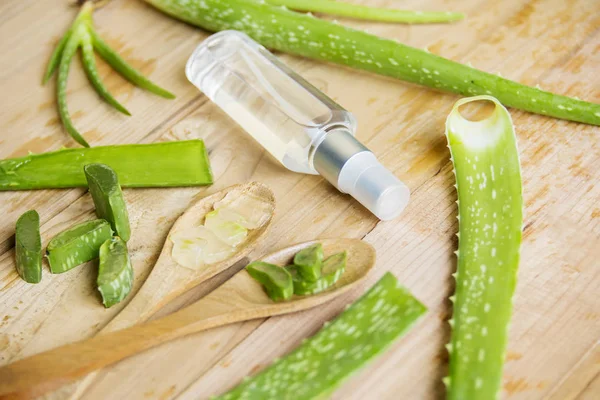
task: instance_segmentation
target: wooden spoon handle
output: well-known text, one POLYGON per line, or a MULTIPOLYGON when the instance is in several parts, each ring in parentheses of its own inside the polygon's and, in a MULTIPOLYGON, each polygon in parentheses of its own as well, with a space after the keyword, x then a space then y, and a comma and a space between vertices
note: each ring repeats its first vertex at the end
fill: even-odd
POLYGON ((126 329, 94 337, 88 340, 67 345, 17 361, 0 369, 0 399, 17 399, 32 398, 54 389, 95 370, 106 366, 132 355, 175 338, 221 325, 225 320, 216 317, 215 313, 199 313, 196 307, 189 309, 185 309, 163 318, 126 329))

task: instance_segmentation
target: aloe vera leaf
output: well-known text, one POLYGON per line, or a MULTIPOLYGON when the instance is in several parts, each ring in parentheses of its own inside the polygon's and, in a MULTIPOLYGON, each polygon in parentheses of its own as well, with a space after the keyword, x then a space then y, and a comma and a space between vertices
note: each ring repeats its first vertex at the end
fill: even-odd
POLYGON ((42 246, 40 234, 40 223, 39 214, 34 210, 29 210, 20 216, 16 223, 15 244, 16 270, 23 280, 29 283, 40 283, 42 275, 42 246))
POLYGON ((115 99, 105 86, 101 80, 96 65, 94 51, 91 36, 87 32, 82 38, 82 59, 85 71, 91 84, 92 84, 98 94, 109 104, 122 113, 129 116, 131 115, 129 111, 115 99))
POLYGON ((321 270, 323 258, 323 248, 321 244, 317 243, 298 252, 294 257, 294 263, 298 268, 298 272, 303 279, 312 282, 316 282, 321 276, 321 270))
POLYGON ((113 230, 123 241, 127 242, 130 237, 130 228, 128 212, 126 205, 117 175, 110 167, 104 164, 96 163, 84 166, 84 172, 87 180, 90 193, 93 199, 98 218, 103 219, 109 222, 113 230))
POLYGON ((336 283, 345 271, 347 252, 342 252, 333 255, 324 260, 322 266, 322 276, 315 282, 310 282, 302 279, 298 271, 298 267, 295 265, 288 266, 286 267, 292 276, 294 287, 294 294, 299 295, 309 295, 316 294, 328 289, 336 283))
POLYGON ((0 160, 0 190, 19 190, 76 187, 86 187, 87 183, 83 169, 85 165, 93 163, 102 163, 110 166, 118 175, 120 184, 125 187, 170 187, 208 185, 213 182, 208 156, 204 143, 200 140, 191 140, 148 144, 142 144, 111 146, 103 146, 91 148, 65 149, 53 152, 34 154, 19 158, 0 160))
POLYGON ((101 246, 99 252, 99 270, 97 280, 97 287, 102 297, 104 306, 108 308, 120 302, 130 293, 133 283, 134 274, 128 252, 126 243, 119 237, 113 237, 106 240, 101 246))
POLYGON ((507 106, 554 117, 596 125, 600 125, 600 105, 554 94, 521 84, 444 58, 419 49, 330 22, 257 1, 249 0, 232 0, 225 2, 218 0, 144 0, 160 10, 176 18, 210 31, 234 29, 244 32, 268 48, 316 59, 332 62, 400 79, 432 88, 469 96, 480 94, 493 95, 507 106))
POLYGON ((100 56, 127 80, 139 87, 167 99, 174 99, 176 96, 170 92, 160 87, 149 80, 140 72, 131 66, 117 53, 92 29, 90 32, 93 42, 94 47, 100 56))
POLYGON ((396 277, 388 272, 365 294, 333 321, 327 324, 314 336, 306 341, 298 348, 257 375, 245 381, 231 391, 216 398, 222 400, 294 399, 298 400, 326 398, 345 380, 390 346, 397 339, 405 333, 426 312, 426 307, 413 297, 410 292, 399 284, 396 277))
POLYGON ((73 57, 81 44, 81 36, 85 31, 85 27, 79 24, 75 29, 66 43, 59 65, 57 87, 58 112, 63 125, 71 137, 80 144, 85 147, 90 147, 87 142, 74 126, 68 109, 66 91, 70 64, 73 57))
POLYGON ((56 46, 50 58, 42 81, 42 86, 46 83, 54 73, 60 62, 65 47, 71 35, 72 30, 70 28, 63 36, 56 46))
POLYGON ((62 273, 93 259, 98 258, 100 247, 104 242, 112 237, 112 230, 109 223, 105 220, 97 219, 99 220, 88 221, 78 224, 60 233, 50 241, 47 247, 47 255, 50 269, 53 274, 62 273))
POLYGON ((454 304, 454 312, 450 323, 452 327, 451 340, 448 348, 450 355, 450 374, 446 381, 449 399, 495 399, 500 388, 510 318, 519 262, 523 214, 522 186, 519 159, 515 134, 510 115, 497 99, 489 96, 480 96, 461 100, 456 103, 446 122, 446 132, 456 175, 459 212, 459 244, 455 294, 451 299, 454 304), (462 104, 487 100, 495 103, 495 109, 487 119, 475 122, 464 119, 458 110, 462 104))
POLYGON ((290 273, 284 268, 264 262, 257 261, 250 264, 246 267, 247 272, 256 280, 262 284, 270 298, 275 301, 285 300, 290 298, 293 294, 293 285, 290 273))
POLYGON ((464 14, 453 12, 428 12, 378 8, 328 0, 266 0, 266 2, 272 5, 286 6, 291 9, 299 11, 317 12, 327 14, 366 20, 388 22, 395 22, 411 24, 451 22, 460 20, 464 18, 464 14))

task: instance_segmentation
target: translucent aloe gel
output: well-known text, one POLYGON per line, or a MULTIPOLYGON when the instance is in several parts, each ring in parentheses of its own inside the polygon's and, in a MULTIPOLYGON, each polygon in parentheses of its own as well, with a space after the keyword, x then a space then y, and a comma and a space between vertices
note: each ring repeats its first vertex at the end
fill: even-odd
POLYGON ((380 163, 372 153, 354 137, 356 121, 353 115, 337 104, 282 63, 267 50, 244 34, 236 31, 224 31, 208 37, 194 52, 188 61, 186 71, 187 78, 222 109, 289 170, 301 173, 321 175, 341 191, 351 195, 382 220, 389 220, 398 216, 407 204, 409 197, 409 189, 380 163))

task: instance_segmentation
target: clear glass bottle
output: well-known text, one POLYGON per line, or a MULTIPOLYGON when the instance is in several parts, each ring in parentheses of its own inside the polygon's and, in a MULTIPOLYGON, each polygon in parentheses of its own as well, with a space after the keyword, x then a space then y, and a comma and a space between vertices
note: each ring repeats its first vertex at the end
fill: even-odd
POLYGON ((267 50, 243 33, 236 31, 223 31, 209 37, 198 46, 187 62, 186 73, 189 80, 221 108, 271 154, 287 168, 296 172, 311 174, 320 174, 344 193, 349 193, 382 220, 394 219, 405 207, 409 197, 408 188, 380 164, 372 153, 354 137, 357 122, 351 114, 286 66, 267 50))

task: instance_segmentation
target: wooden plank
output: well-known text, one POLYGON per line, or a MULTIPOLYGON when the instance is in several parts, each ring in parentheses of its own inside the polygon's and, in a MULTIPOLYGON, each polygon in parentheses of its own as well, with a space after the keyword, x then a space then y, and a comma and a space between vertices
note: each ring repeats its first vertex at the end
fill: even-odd
MULTIPOLYGON (((96 27, 108 41, 154 80, 179 95, 171 102, 133 88, 102 64, 101 74, 112 91, 135 115, 127 119, 102 104, 86 82, 78 62, 74 63, 69 88, 69 102, 77 124, 95 144, 143 142, 203 137, 210 151, 217 184, 210 188, 125 190, 134 232, 130 243, 137 289, 150 270, 172 221, 197 197, 241 181, 258 180, 273 187, 279 204, 273 230, 253 258, 272 248, 318 237, 364 237, 378 249, 379 262, 371 283, 386 270, 392 270, 431 308, 428 315, 410 335, 335 394, 334 398, 436 398, 444 391, 439 379, 445 374, 448 304, 445 299, 453 287, 449 275, 454 267, 455 196, 443 131, 443 122, 456 97, 360 72, 287 56, 283 60, 351 111, 359 120, 359 137, 415 191, 410 207, 399 220, 382 224, 355 203, 318 178, 290 173, 278 165, 211 103, 186 82, 182 69, 193 48, 206 34, 164 16, 140 2, 115 0, 95 13, 96 27)), ((599 129, 513 111, 522 156, 526 203, 526 231, 504 382, 505 398, 539 398, 557 393, 576 398, 597 392, 591 365, 583 380, 572 381, 573 374, 599 338, 598 293, 600 277, 593 264, 600 254, 599 164, 600 158, 599 129)), ((348 21, 342 22, 419 47, 428 46, 431 51, 530 84, 539 83, 545 88, 600 103, 599 48, 600 4, 590 0, 579 0, 570 5, 558 0, 486 2, 470 0, 459 5, 470 17, 456 25, 404 26, 348 21)), ((83 398, 189 398, 221 392, 291 349, 360 294, 358 290, 335 303, 311 312, 230 326, 179 340, 122 362, 104 371, 83 398)), ((93 204, 82 189, 0 194, 0 206, 5 216, 0 228, 0 363, 93 335, 117 313, 119 308, 104 310, 95 296, 93 263, 64 275, 45 274, 41 285, 28 285, 18 280, 14 270, 11 237, 17 216, 33 206, 41 213, 45 238, 93 214, 93 204)), ((50 150, 73 144, 57 123, 52 86, 41 88, 38 83, 51 47, 71 21, 76 10, 58 4, 22 0, 0 4, 0 90, 0 158, 50 150)), ((182 297, 162 313, 173 310, 202 296, 240 268, 240 264, 182 297)), ((363 3, 410 8, 448 9, 441 1, 372 1, 363 3)))

